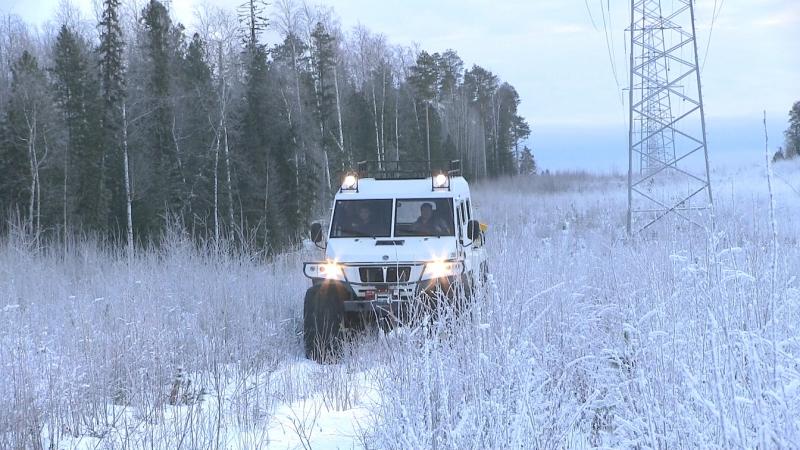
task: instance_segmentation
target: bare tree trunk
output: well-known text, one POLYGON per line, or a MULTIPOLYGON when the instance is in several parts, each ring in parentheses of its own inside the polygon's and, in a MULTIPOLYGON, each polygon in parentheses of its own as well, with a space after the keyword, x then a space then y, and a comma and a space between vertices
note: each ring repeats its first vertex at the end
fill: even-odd
POLYGON ((215 235, 215 245, 218 245, 220 236, 219 217, 218 187, 218 171, 219 161, 220 143, 221 139, 220 135, 221 131, 221 125, 217 132, 214 156, 214 169, 213 192, 214 229, 215 235))
POLYGON ((321 141, 320 140, 321 149, 325 166, 325 183, 323 195, 326 198, 330 197, 331 183, 330 164, 325 143, 325 132, 324 119, 322 116, 322 109, 321 96, 324 89, 324 68, 318 67, 317 79, 313 84, 314 89, 316 106, 319 113, 319 125, 321 141))
POLYGON ((412 98, 412 102, 415 119, 415 123, 417 127, 417 131, 420 136, 422 134, 422 130, 420 124, 420 119, 417 106, 417 102, 416 99, 412 98))
MULTIPOLYGON (((292 139, 295 149, 294 153, 295 169, 295 188, 299 195, 300 185, 300 160, 296 135, 296 133, 292 133, 292 139)), ((289 129, 293 129, 292 112, 292 107, 286 95, 285 91, 281 88, 281 95, 284 101, 285 106, 287 110, 287 118, 289 129)), ((295 211, 298 218, 301 214, 300 197, 298 194, 295 211)))
POLYGON ((343 129, 341 109, 340 95, 339 90, 337 70, 337 66, 335 63, 333 66, 334 85, 335 89, 336 101, 337 114, 339 133, 339 142, 338 142, 340 150, 341 151, 346 154, 346 158, 348 163, 352 163, 352 158, 350 154, 345 152, 344 147, 343 129))
POLYGON ((264 174, 264 219, 263 218, 264 225, 264 246, 269 245, 269 234, 271 230, 269 228, 269 163, 267 163, 266 171, 265 169, 264 174))
POLYGON ((300 90, 299 73, 297 69, 297 52, 294 39, 292 39, 291 42, 292 57, 293 63, 293 69, 295 85, 295 92, 298 109, 298 113, 302 115, 302 104, 300 94, 300 90))
MULTIPOLYGON (((324 193, 327 199, 328 195, 329 197, 331 186, 331 177, 329 160, 326 147, 324 142, 325 140, 325 131, 324 122, 321 116, 320 119, 319 125, 320 129, 321 143, 321 148, 325 165, 325 177, 326 183, 324 193)), ((316 96, 317 110, 321 111, 320 95, 318 94, 321 90, 321 86, 317 91, 315 87, 317 94, 316 96)))
POLYGON ((501 170, 500 163, 498 142, 499 128, 499 119, 500 109, 502 105, 502 100, 495 105, 496 97, 496 92, 492 98, 492 124, 493 128, 492 132, 493 136, 492 143, 492 150, 494 165, 495 175, 499 175, 501 170))
POLYGON ((381 168, 381 159, 380 136, 378 127, 377 116, 377 104, 376 99, 374 81, 371 85, 373 109, 373 115, 375 132, 377 157, 378 163, 378 167, 381 168))
POLYGON ((31 233, 34 229, 34 217, 36 193, 36 186, 37 168, 35 150, 35 118, 33 124, 28 120, 28 152, 31 175, 31 183, 30 192, 29 209, 28 213, 29 217, 28 222, 31 233))
POLYGON ((180 193, 181 201, 180 209, 182 214, 184 212, 184 208, 188 206, 184 203, 187 203, 187 199, 184 196, 186 189, 186 182, 185 173, 183 167, 180 148, 178 138, 176 132, 176 118, 173 113, 171 133, 176 154, 176 160, 183 187, 183 192, 180 193))
POLYGON ((180 148, 178 138, 176 132, 176 118, 173 114, 172 126, 171 129, 171 133, 176 153, 176 161, 179 169, 182 182, 186 184, 185 174, 184 174, 180 148))
MULTIPOLYGON (((294 76, 295 98, 297 105, 300 121, 302 121, 303 113, 300 89, 299 72, 297 66, 297 51, 294 38, 291 42, 292 60, 293 64, 292 68, 294 76)), ((304 135, 301 134, 300 139, 300 145, 301 155, 299 156, 299 160, 305 163, 307 158, 307 149, 304 135)), ((287 101, 287 109, 290 115, 291 113, 291 106, 287 101)), ((297 167, 299 168, 297 153, 295 157, 297 167)), ((293 134, 293 139, 297 145, 295 134, 293 134)))
POLYGON ((68 213, 67 200, 68 176, 69 150, 70 130, 67 130, 68 135, 67 140, 67 144, 65 145, 64 166, 63 198, 63 222, 64 244, 64 249, 68 248, 67 247, 68 213))
POLYGON ((127 118, 126 105, 123 101, 122 108, 123 131, 122 140, 124 173, 126 212, 127 242, 127 252, 128 260, 131 261, 134 255, 134 241, 132 225, 132 198, 129 161, 128 146, 128 138, 127 129, 128 125, 127 118))
POLYGON ((38 249, 40 226, 40 192, 39 173, 40 163, 36 149, 36 142, 38 138, 38 117, 35 105, 30 115, 26 112, 25 116, 28 129, 28 142, 27 142, 31 175, 31 186, 29 206, 29 224, 30 230, 33 234, 35 243, 38 249))
POLYGON ((426 142, 427 150, 428 170, 432 169, 431 168, 430 160, 431 160, 430 138, 429 121, 429 105, 426 101, 425 107, 426 129, 426 142))
POLYGON ((386 93, 386 81, 385 64, 382 70, 382 100, 381 104, 380 127, 380 141, 381 153, 385 161, 387 156, 386 152, 385 129, 385 115, 386 93))
POLYGON ((36 175, 37 208, 36 215, 36 241, 38 246, 39 241, 39 237, 41 232, 41 187, 40 182, 39 169, 40 165, 44 162, 47 156, 48 152, 48 145, 45 132, 42 135, 44 143, 44 154, 40 160, 37 154, 36 162, 37 166, 36 175))
POLYGON ((230 154, 226 121, 224 121, 223 126, 224 149, 226 168, 226 179, 228 199, 228 211, 230 226, 233 227, 235 223, 234 220, 233 192, 232 187, 230 154))
POLYGON ((399 86, 396 92, 395 111, 395 134, 396 142, 395 140, 396 148, 396 161, 400 161, 400 157, 399 134, 399 103, 400 99, 399 90, 399 86))
POLYGON ((37 161, 36 175, 35 179, 36 183, 36 219, 35 238, 38 248, 40 234, 41 230, 41 191, 39 171, 38 163, 37 161))
POLYGON ((330 196, 331 184, 331 177, 329 160, 327 152, 323 150, 323 156, 325 167, 325 178, 326 182, 325 191, 326 199, 330 196))
MULTIPOLYGON (((228 202, 228 218, 231 229, 235 228, 234 215, 234 210, 232 190, 231 167, 227 128, 227 98, 224 72, 222 49, 222 42, 220 39, 218 47, 218 62, 220 75, 219 86, 220 118, 220 128, 224 142, 224 151, 226 170, 226 182, 228 202)), ((215 185, 217 182, 217 167, 215 161, 215 185)), ((218 159, 218 151, 216 156, 218 159)))

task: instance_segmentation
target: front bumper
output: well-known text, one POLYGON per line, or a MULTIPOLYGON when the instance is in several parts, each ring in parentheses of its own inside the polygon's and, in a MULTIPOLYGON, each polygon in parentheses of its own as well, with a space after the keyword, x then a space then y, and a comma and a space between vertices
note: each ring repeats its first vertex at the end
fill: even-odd
POLYGON ((440 296, 451 298, 457 295, 459 283, 463 283, 463 276, 451 276, 408 283, 356 283, 328 280, 315 280, 315 284, 321 284, 338 285, 337 291, 349 293, 349 298, 343 299, 344 312, 375 315, 382 317, 390 315, 399 315, 412 306, 440 296))

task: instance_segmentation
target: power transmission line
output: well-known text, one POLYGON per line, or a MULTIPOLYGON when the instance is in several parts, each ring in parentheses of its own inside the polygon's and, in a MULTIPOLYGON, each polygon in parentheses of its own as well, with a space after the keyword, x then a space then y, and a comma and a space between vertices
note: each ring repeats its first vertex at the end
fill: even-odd
POLYGON ((592 26, 595 31, 599 31, 599 30, 596 24, 591 10, 589 6, 588 0, 584 0, 585 6, 589 16, 592 26))
POLYGON ((693 0, 673 0, 670 7, 664 7, 661 0, 631 0, 629 76, 629 152, 627 229, 629 233, 646 229, 668 215, 678 216, 698 225, 697 211, 709 208, 712 202, 702 89, 700 81, 693 0), (689 51, 690 57, 684 57, 684 49, 689 51), (638 167, 634 167, 634 160, 638 158, 638 167), (687 105, 687 110, 683 110, 682 105, 687 105), (702 199, 707 193, 707 201, 702 199))
POLYGON ((613 29, 610 24, 611 22, 610 3, 607 3, 605 9, 603 5, 603 0, 600 0, 601 14, 603 21, 603 25, 606 47, 617 91, 619 95, 620 105, 624 107, 624 100, 622 96, 622 89, 619 80, 617 67, 615 59, 616 55, 615 49, 613 43, 613 29), (608 14, 608 19, 606 19, 606 14, 608 14), (611 29, 611 33, 609 33, 610 27, 611 29))
POLYGON ((712 15, 712 19, 704 53, 703 61, 700 68, 701 74, 704 69, 707 59, 714 27, 719 14, 720 14, 723 6, 724 6, 725 0, 719 0, 719 9, 717 8, 718 0, 715 0, 712 15))

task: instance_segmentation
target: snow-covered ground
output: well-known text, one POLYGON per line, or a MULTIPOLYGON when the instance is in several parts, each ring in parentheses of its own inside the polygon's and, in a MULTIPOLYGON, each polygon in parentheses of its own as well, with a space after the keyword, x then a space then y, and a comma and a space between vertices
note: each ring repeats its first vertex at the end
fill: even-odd
POLYGON ((800 166, 781 163, 774 173, 778 238, 773 242, 764 169, 755 165, 714 174, 716 208, 705 230, 687 229, 680 221, 664 222, 636 240, 625 239, 626 192, 624 179, 572 175, 498 181, 475 187, 479 216, 491 225, 489 237, 491 280, 470 312, 388 332, 373 329, 355 339, 340 364, 320 365, 304 360, 299 333, 303 293, 308 283, 301 273, 301 261, 315 257, 311 250, 281 256, 268 264, 242 256, 197 250, 180 234, 168 236, 161 250, 139 255, 133 263, 88 243, 76 243, 67 250, 34 254, 18 236, 0 243, 0 447, 5 448, 165 448, 476 448, 647 447, 670 448, 800 447, 800 297, 796 269, 800 264, 800 166), (773 243, 777 243, 777 268, 772 269, 773 243))

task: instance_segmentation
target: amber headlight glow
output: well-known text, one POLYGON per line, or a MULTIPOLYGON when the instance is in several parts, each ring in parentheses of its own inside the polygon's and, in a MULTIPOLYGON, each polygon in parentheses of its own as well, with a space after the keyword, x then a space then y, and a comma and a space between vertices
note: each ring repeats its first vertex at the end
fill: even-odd
POLYGON ((344 276, 343 267, 334 261, 326 261, 328 262, 310 263, 304 263, 304 275, 310 278, 315 278, 333 280, 344 280, 344 276))
POLYGON ((463 263, 457 261, 435 260, 426 264, 424 274, 424 278, 438 278, 461 275, 463 273, 464 269, 463 263))

